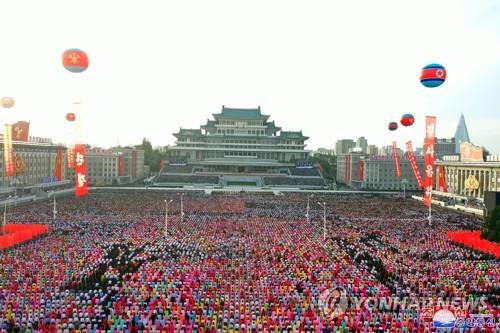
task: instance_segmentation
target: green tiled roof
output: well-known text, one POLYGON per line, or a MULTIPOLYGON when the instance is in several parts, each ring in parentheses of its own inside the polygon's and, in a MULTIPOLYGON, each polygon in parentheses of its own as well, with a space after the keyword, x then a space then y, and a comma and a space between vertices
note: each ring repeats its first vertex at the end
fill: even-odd
POLYGON ((268 129, 280 130, 282 128, 275 126, 275 122, 273 121, 270 122, 267 122, 263 125, 266 125, 268 129))
POLYGON ((185 136, 202 136, 202 134, 201 129, 183 129, 181 128, 178 133, 175 133, 174 136, 182 135, 185 136))
POLYGON ((222 112, 217 114, 212 114, 216 118, 223 117, 235 119, 268 119, 269 117, 268 115, 264 115, 261 113, 260 106, 257 108, 243 109, 245 108, 226 108, 224 105, 222 108, 222 112))
POLYGON ((302 139, 306 140, 309 138, 305 136, 303 136, 302 131, 282 131, 280 132, 280 136, 281 138, 292 139, 302 139))

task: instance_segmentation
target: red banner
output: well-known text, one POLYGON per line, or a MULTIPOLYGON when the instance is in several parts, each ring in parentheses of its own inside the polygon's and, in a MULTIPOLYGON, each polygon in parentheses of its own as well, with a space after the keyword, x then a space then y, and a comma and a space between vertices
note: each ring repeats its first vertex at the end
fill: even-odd
POLYGON ((350 155, 346 155, 345 158, 345 182, 348 183, 350 179, 350 167, 351 157, 350 155))
POLYGON ((118 158, 118 176, 123 176, 123 157, 121 154, 118 158))
POLYGON ((4 162, 5 176, 9 177, 16 175, 15 168, 15 164, 14 151, 12 143, 12 125, 5 124, 4 141, 4 162))
POLYGON ((362 181, 364 180, 364 162, 365 161, 361 160, 359 162, 359 180, 362 181))
POLYGON ((132 180, 135 180, 137 177, 137 152, 138 151, 134 150, 132 152, 132 159, 131 172, 131 176, 132 180))
POLYGON ((424 202, 426 206, 430 207, 432 199, 432 193, 434 177, 434 159, 435 135, 436 117, 430 116, 426 116, 426 133, 424 145, 424 153, 425 173, 426 177, 425 180, 425 191, 424 202))
POLYGON ((393 157, 395 164, 395 168, 397 177, 401 177, 401 173, 400 162, 396 141, 393 141, 393 157))
POLYGON ((424 184, 421 176, 420 171, 416 162, 416 159, 413 150, 411 141, 410 141, 406 143, 406 148, 411 167, 414 175, 417 181, 418 186, 423 189, 424 188, 424 184))
POLYGON ((19 141, 28 141, 29 137, 29 127, 30 123, 25 121, 19 121, 13 124, 12 125, 12 140, 19 141))
POLYGON ((57 180, 58 181, 62 180, 62 149, 60 148, 58 148, 56 159, 55 167, 54 171, 54 175, 57 180))
POLYGON ((74 153, 74 147, 70 146, 68 146, 67 149, 67 167, 71 169, 72 169, 75 167, 74 164, 74 158, 75 160, 74 153))
POLYGON ((441 165, 437 167, 438 179, 438 190, 442 192, 448 192, 447 185, 445 179, 444 167, 445 166, 441 165))
POLYGON ((75 155, 75 193, 77 197, 84 196, 88 194, 88 184, 86 172, 86 165, 85 148, 83 144, 76 144, 74 149, 75 155))

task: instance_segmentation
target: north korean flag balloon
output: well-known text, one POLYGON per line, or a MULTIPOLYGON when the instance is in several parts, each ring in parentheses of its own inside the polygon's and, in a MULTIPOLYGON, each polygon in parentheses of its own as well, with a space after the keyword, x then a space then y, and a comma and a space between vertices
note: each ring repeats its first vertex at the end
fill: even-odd
POLYGON ((403 126, 407 127, 413 125, 413 124, 415 120, 414 116, 411 114, 404 114, 401 119, 400 122, 403 126))
POLYGON ((67 113, 66 116, 66 120, 70 122, 71 122, 75 121, 76 117, 74 113, 67 113))
POLYGON ((438 87, 443 84, 446 79, 447 74, 445 67, 439 64, 430 64, 422 68, 420 79, 421 84, 429 88, 433 88, 438 87))
POLYGON ((388 129, 392 131, 395 131, 398 127, 398 126, 397 122, 390 122, 388 126, 388 129))
POLYGON ((89 64, 89 60, 87 55, 84 51, 74 48, 66 50, 63 54, 62 59, 62 63, 65 68, 69 71, 75 73, 80 73, 86 70, 89 64))

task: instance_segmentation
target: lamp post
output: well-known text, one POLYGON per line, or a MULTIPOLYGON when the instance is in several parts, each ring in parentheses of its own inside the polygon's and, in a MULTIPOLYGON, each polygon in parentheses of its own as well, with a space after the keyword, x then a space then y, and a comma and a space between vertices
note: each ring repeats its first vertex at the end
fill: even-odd
POLYGON ((323 239, 325 242, 326 238, 326 202, 320 203, 322 202, 316 202, 322 207, 323 207, 324 214, 323 215, 323 239))
POLYGON ((48 192, 49 198, 51 194, 53 197, 53 221, 55 222, 57 214, 56 202, 56 198, 55 193, 54 191, 50 191, 48 192))
POLYGON ((310 198, 311 198, 315 195, 313 194, 308 194, 307 197, 307 204, 306 213, 306 217, 308 224, 310 221, 310 198))
POLYGON ((183 222, 184 217, 183 202, 183 197, 184 193, 181 193, 180 198, 181 210, 180 215, 181 213, 181 222, 183 222))
POLYGON ((171 200, 167 202, 167 200, 164 200, 165 204, 166 204, 165 208, 165 227, 164 234, 166 238, 168 235, 168 210, 169 204, 174 200, 171 200))
POLYGON ((406 199, 406 184, 409 182, 405 179, 402 179, 401 184, 402 182, 403 188, 403 199, 406 199))
POLYGON ((0 231, 0 234, 5 234, 6 219, 7 207, 7 201, 13 196, 9 195, 7 199, 4 203, 4 214, 2 224, 0 231))

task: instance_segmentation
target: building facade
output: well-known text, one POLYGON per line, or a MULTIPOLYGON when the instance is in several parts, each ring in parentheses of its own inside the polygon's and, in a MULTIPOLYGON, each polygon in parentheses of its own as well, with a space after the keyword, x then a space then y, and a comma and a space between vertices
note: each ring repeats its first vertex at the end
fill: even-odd
POLYGON ((349 139, 340 139, 342 140, 338 140, 335 145, 335 153, 337 156, 347 154, 355 147, 355 143, 353 140, 349 139))
POLYGON ((281 167, 293 166, 296 161, 307 160, 311 151, 305 149, 307 137, 303 135, 301 131, 284 131, 273 122, 269 120, 269 116, 261 113, 260 107, 253 109, 246 109, 228 108, 223 106, 220 113, 213 114, 214 119, 208 121, 198 129, 180 129, 179 132, 173 134, 176 138, 175 146, 169 148, 169 156, 171 160, 181 161, 194 166, 197 171, 212 172, 246 173, 250 172, 279 173, 281 167))
POLYGON ((435 146, 435 154, 438 159, 441 159, 443 156, 448 155, 452 155, 456 153, 456 147, 455 138, 437 138, 435 146))
MULTIPOLYGON (((486 191, 500 191, 500 158, 496 156, 489 156, 487 162, 466 162, 450 159, 446 159, 442 161, 437 161, 436 164, 444 167, 445 180, 448 188, 448 192, 457 195, 474 197, 482 200, 486 191)), ((435 188, 439 188, 437 182, 435 188)))
POLYGON ((145 178, 145 171, 144 164, 145 166, 144 154, 144 150, 135 148, 126 148, 116 147, 111 149, 113 152, 118 153, 118 155, 122 156, 123 170, 123 176, 128 176, 129 178, 128 182, 131 183, 145 178))
MULTIPOLYGON (((38 186, 45 187, 50 187, 50 185, 61 184, 65 182, 72 182, 65 177, 67 166, 65 157, 66 153, 66 147, 60 144, 54 144, 50 139, 44 138, 34 138, 30 137, 28 141, 13 141, 13 144, 16 175, 7 177, 5 173, 4 162, 4 150, 0 148, 0 174, 2 175, 0 187, 31 187, 38 186), (58 153, 62 156, 61 161, 61 179, 55 179, 55 172, 58 153)), ((3 136, 0 140, 0 146, 3 147, 3 136)))
POLYGON ((357 148, 361 148, 361 152, 363 153, 367 153, 368 142, 366 138, 363 136, 362 136, 358 138, 356 142, 356 146, 357 148))
MULTIPOLYGON (((356 153, 337 156, 337 183, 343 184, 354 189, 379 190, 399 190, 403 189, 403 181, 406 190, 419 190, 418 184, 411 168, 410 161, 406 157, 401 155, 400 160, 401 177, 397 177, 395 163, 392 156, 369 156, 365 154, 356 153)), ((416 157, 417 165, 422 176, 423 174, 424 162, 423 157, 416 157)))

